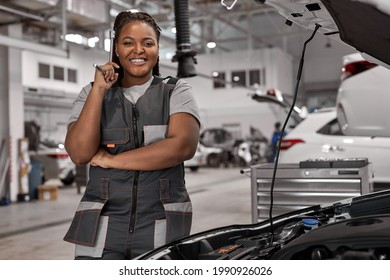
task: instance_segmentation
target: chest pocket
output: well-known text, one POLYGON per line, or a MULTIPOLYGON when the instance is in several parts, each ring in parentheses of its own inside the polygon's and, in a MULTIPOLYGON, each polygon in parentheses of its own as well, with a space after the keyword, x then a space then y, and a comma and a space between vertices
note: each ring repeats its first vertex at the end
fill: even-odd
POLYGON ((158 141, 166 138, 167 130, 168 125, 146 125, 148 126, 144 126, 143 131, 144 129, 144 141, 145 145, 148 145, 158 141))
POLYGON ((129 144, 130 140, 130 136, 129 134, 130 132, 128 128, 103 128, 101 134, 101 145, 105 148, 112 154, 116 154, 123 151, 131 149, 130 148, 129 144))

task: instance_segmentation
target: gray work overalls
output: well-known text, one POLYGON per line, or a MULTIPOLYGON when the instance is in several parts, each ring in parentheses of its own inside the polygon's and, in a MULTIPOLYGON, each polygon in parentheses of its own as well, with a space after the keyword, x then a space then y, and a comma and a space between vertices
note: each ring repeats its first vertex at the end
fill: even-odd
MULTIPOLYGON (((175 167, 153 171, 134 171, 115 169, 107 169, 91 166, 89 176, 89 180, 85 191, 70 227, 63 240, 77 244, 75 256, 82 256, 100 258, 104 250, 108 250, 118 252, 130 259, 179 238, 189 235, 192 221, 192 206, 185 185, 183 163, 175 167)), ((174 87, 175 81, 167 83, 167 79, 155 77, 151 85, 134 105, 124 97, 121 87, 115 85, 109 90, 105 94, 102 106, 101 129, 101 144, 110 154, 116 154, 150 144, 166 137, 170 105, 170 95, 174 87)))

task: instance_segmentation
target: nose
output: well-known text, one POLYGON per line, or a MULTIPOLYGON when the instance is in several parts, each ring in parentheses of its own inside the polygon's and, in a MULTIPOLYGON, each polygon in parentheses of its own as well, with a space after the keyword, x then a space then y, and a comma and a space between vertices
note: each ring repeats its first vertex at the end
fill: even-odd
POLYGON ((133 50, 136 54, 140 54, 144 52, 144 49, 142 44, 135 44, 134 50, 133 50))

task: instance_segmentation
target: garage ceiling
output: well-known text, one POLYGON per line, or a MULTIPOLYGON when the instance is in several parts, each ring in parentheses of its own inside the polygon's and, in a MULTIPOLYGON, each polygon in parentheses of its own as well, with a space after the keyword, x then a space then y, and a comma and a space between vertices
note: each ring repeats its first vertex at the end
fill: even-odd
MULTIPOLYGON (((136 9, 147 12, 153 15, 163 30, 161 41, 161 50, 167 52, 175 52, 176 48, 175 41, 176 36, 171 30, 175 26, 174 7, 174 0, 69 0, 65 1, 59 0, 3 0, 0 4, 0 27, 16 24, 23 24, 23 39, 43 44, 56 46, 61 44, 61 34, 77 33, 89 38, 96 36, 100 38, 108 38, 108 31, 112 25, 116 13, 123 10, 136 9)), ((286 50, 294 46, 294 41, 306 32, 299 27, 286 25, 284 18, 277 13, 272 7, 262 4, 254 0, 237 0, 233 8, 229 10, 223 6, 220 0, 189 0, 189 6, 190 28, 192 49, 198 53, 215 52, 222 52, 278 46, 286 50), (216 42, 217 47, 213 50, 207 49, 206 44, 210 41, 216 42)), ((235 1, 228 0, 223 2, 230 5, 235 1)))

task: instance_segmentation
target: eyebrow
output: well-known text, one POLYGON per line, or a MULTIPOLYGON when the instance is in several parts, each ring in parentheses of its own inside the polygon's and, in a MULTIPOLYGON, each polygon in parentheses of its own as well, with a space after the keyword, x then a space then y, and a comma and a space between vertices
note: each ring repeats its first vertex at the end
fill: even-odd
MULTIPOLYGON (((141 41, 150 40, 157 41, 155 38, 151 37, 145 37, 141 39, 143 40, 141 41)), ((133 37, 129 36, 126 36, 121 39, 123 40, 128 39, 135 40, 133 37)))

